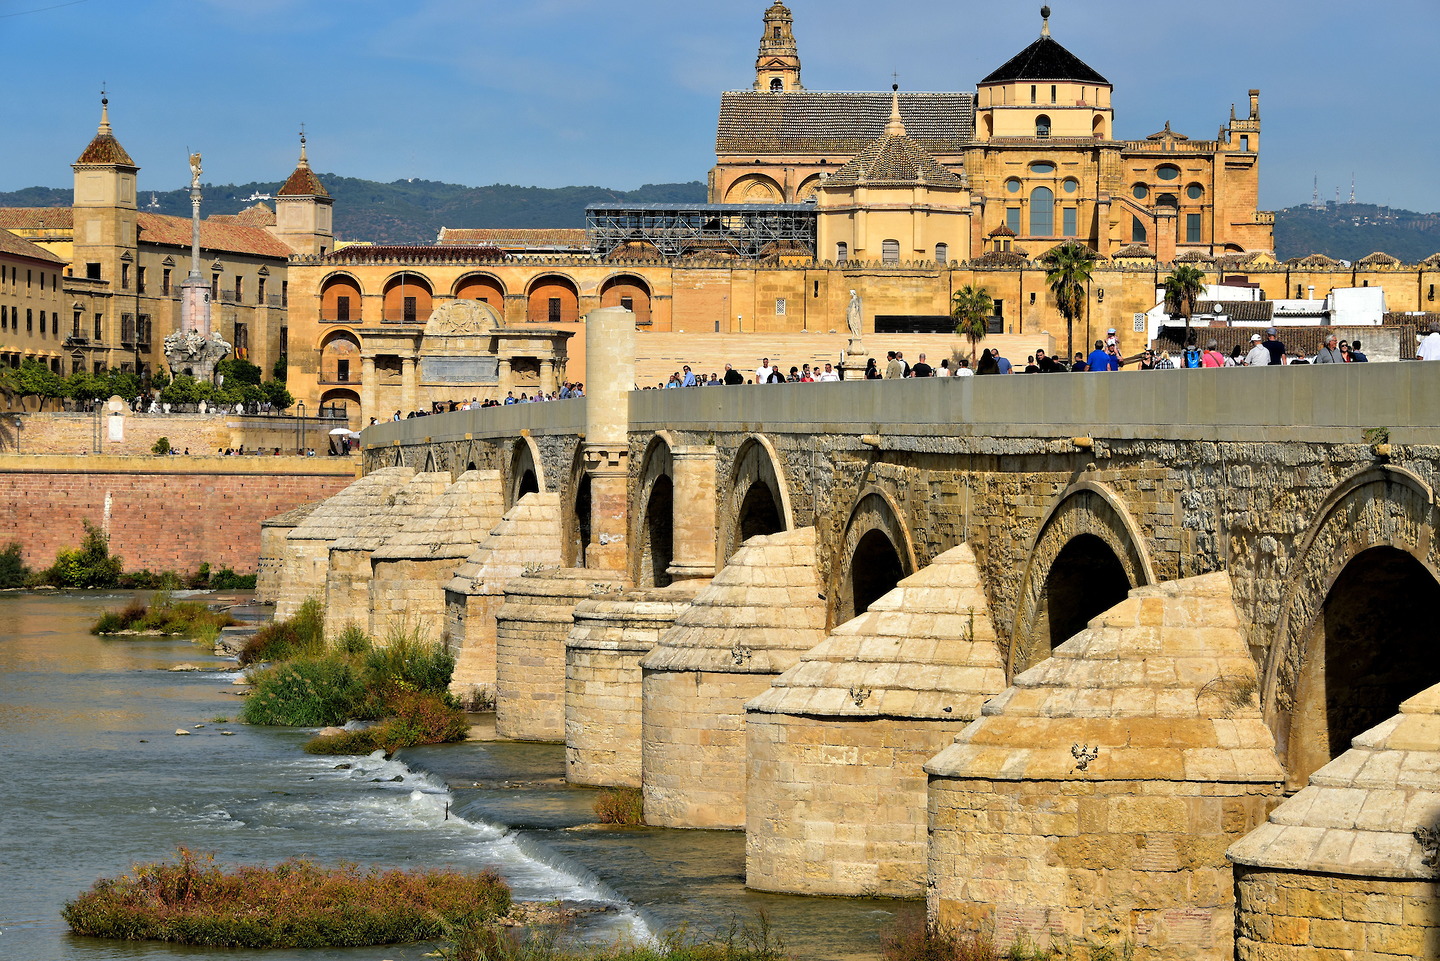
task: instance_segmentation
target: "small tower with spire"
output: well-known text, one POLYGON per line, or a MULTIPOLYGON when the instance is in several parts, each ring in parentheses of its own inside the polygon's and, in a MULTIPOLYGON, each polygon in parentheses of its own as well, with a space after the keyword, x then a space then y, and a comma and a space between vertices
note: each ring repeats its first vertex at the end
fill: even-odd
POLYGON ((793 30, 793 17, 788 7, 776 0, 765 14, 765 32, 762 37, 757 60, 755 90, 779 93, 800 91, 804 90, 801 80, 801 63, 793 30))
POLYGON ((135 288, 134 266, 138 247, 136 182, 139 168, 114 135, 108 112, 108 96, 102 91, 102 114, 96 135, 72 166, 74 173, 73 215, 74 219, 73 271, 79 276, 108 281, 116 295, 135 288))
POLYGON ((322 255, 334 249, 333 218, 333 199, 310 167, 307 151, 307 137, 302 127, 300 135, 300 151, 297 166, 276 195, 276 225, 269 231, 300 255, 322 255))

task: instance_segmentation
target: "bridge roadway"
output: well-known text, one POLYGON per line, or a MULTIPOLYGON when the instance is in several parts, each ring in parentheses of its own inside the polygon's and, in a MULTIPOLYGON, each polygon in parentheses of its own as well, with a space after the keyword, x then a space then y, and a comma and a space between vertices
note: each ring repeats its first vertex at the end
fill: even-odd
POLYGON ((267 521, 282 614, 323 584, 328 624, 367 620, 375 634, 397 615, 444 637, 459 653, 458 677, 496 692, 498 731, 509 738, 565 739, 571 781, 640 786, 650 825, 745 829, 747 884, 760 890, 926 898, 932 921, 989 928, 1001 946, 1064 937, 1084 959, 1084 940, 1106 930, 1136 946, 1136 959, 1328 957, 1331 946, 1440 943, 1440 901, 1412 831, 1440 820, 1440 665, 1430 613, 1440 608, 1436 489, 1440 458, 1440 363, 1006 377, 628 392, 633 317, 601 310, 587 318, 587 350, 615 375, 584 400, 511 406, 376 425, 362 435, 364 477, 308 515, 267 521), (1357 776, 1360 749, 1382 756, 1357 776))

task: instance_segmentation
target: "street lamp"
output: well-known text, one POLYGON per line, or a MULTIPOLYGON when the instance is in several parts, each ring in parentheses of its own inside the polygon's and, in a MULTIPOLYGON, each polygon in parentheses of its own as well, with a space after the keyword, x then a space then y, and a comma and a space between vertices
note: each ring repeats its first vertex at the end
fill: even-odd
POLYGON ((21 439, 23 427, 23 419, 17 415, 14 419, 15 434, 17 454, 23 453, 21 446, 21 439))
POLYGON ((298 416, 297 431, 299 438, 298 450, 299 454, 303 456, 305 448, 304 444, 305 434, 305 406, 302 400, 297 404, 298 416))

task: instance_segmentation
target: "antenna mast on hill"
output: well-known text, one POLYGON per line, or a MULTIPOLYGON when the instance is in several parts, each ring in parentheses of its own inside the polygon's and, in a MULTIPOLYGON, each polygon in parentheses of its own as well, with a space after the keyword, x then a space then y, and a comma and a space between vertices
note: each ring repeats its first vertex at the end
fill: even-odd
POLYGON ((1356 203, 1356 177, 1354 172, 1352 172, 1352 183, 1350 195, 1350 204, 1353 205, 1356 203))
POLYGON ((1318 172, 1314 179, 1314 184, 1312 202, 1312 208, 1319 208, 1322 206, 1318 187, 1318 172))

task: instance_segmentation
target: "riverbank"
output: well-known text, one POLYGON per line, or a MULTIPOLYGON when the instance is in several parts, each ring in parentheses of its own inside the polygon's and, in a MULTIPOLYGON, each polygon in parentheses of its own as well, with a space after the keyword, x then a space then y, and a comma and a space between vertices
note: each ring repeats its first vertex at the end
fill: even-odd
MULTIPOLYGON (((309 756, 300 749, 310 731, 247 727, 234 722, 240 708, 235 663, 182 640, 142 637, 106 641, 87 633, 101 611, 125 606, 134 593, 0 594, 0 735, 13 776, 0 781, 0 886, 0 938, 7 961, 383 961, 421 961, 428 945, 298 952, 224 951, 76 938, 66 933, 59 907, 101 877, 123 874, 135 863, 169 857, 177 845, 214 853, 223 864, 275 863, 290 857, 391 867, 448 866, 474 871, 493 866, 513 885, 516 900, 581 902, 595 910, 577 920, 582 934, 597 941, 685 925, 702 932, 767 913, 795 958, 824 961, 877 956, 880 932, 900 913, 923 911, 923 905, 776 896, 744 891, 742 833, 592 826, 595 791, 564 783, 564 746, 485 740, 406 750, 395 759, 309 756), (188 662, 202 671, 172 672, 188 662)), ((488 718, 480 716, 471 732, 485 738, 488 718)))

